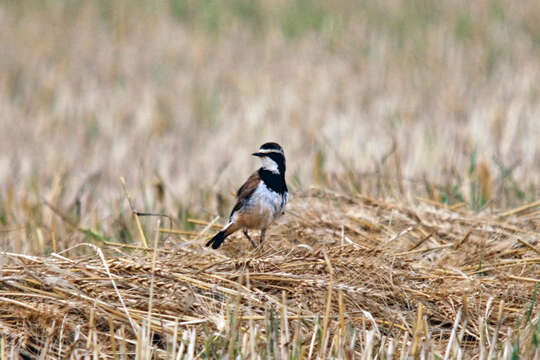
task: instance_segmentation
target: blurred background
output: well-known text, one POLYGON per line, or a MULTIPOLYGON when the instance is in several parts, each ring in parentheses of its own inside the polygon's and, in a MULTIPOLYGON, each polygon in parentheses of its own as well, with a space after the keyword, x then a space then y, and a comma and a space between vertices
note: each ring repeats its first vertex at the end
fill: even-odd
POLYGON ((175 220, 174 227, 190 228, 189 217, 210 220, 217 215, 226 216, 234 200, 233 192, 259 164, 249 155, 266 141, 277 141, 284 147, 288 163, 287 179, 294 196, 314 186, 384 198, 398 198, 410 203, 422 198, 451 206, 466 206, 472 211, 493 211, 535 201, 540 195, 540 1, 479 0, 474 2, 411 0, 372 1, 266 0, 164 0, 160 1, 4 0, 0 4, 0 245, 8 251, 43 253, 60 250, 78 242, 108 240, 130 242, 137 236, 120 177, 124 177, 137 210, 169 213, 175 220))

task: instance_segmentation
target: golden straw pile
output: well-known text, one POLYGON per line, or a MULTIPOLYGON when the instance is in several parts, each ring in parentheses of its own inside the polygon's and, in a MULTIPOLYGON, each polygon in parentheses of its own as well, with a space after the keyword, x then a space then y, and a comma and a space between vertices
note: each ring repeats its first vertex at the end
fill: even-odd
POLYGON ((139 246, 110 242, 95 245, 80 244, 90 250, 87 257, 70 257, 70 250, 44 257, 5 253, 0 286, 0 326, 2 349, 30 357, 55 358, 77 358, 92 354, 100 358, 237 358, 321 358, 386 357, 436 355, 448 358, 502 356, 518 351, 527 358, 538 352, 532 339, 538 323, 535 298, 540 259, 540 202, 502 213, 472 212, 459 205, 450 207, 420 198, 412 206, 361 196, 347 196, 317 189, 294 196, 287 213, 271 231, 262 250, 256 251, 239 234, 228 239, 218 252, 202 246, 218 224, 196 221, 201 231, 193 232, 160 228, 161 240, 157 246, 150 235, 147 250, 139 246))

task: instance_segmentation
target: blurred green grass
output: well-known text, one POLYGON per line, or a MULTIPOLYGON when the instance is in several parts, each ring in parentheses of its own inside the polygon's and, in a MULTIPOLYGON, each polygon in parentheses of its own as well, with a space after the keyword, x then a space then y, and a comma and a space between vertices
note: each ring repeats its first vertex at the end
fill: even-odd
POLYGON ((524 1, 521 9, 514 7, 511 2, 502 0, 491 0, 475 4, 456 1, 441 2, 425 0, 407 0, 383 2, 366 1, 358 2, 343 0, 328 2, 317 0, 269 1, 261 0, 235 0, 227 1, 205 0, 170 0, 159 2, 141 0, 133 1, 121 0, 112 2, 103 0, 99 0, 89 3, 82 0, 47 0, 43 1, 29 0, 5 0, 4 6, 14 18, 19 20, 37 13, 55 13, 67 20, 89 7, 94 10, 98 19, 113 32, 129 16, 161 17, 168 15, 182 25, 205 30, 212 34, 226 34, 230 27, 238 24, 249 31, 264 33, 278 27, 287 37, 293 39, 314 33, 341 31, 352 23, 362 21, 372 30, 389 34, 395 39, 397 45, 403 46, 407 42, 421 41, 429 32, 442 23, 453 28, 455 38, 461 41, 473 41, 484 42, 490 40, 492 27, 501 26, 510 34, 521 33, 534 47, 538 46, 540 35, 540 27, 537 20, 539 10, 534 1, 524 1))

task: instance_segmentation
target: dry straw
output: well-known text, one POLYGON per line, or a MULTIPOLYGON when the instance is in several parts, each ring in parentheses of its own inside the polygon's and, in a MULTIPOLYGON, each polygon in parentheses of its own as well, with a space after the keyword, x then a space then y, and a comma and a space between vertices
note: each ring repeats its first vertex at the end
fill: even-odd
POLYGON ((506 355, 538 356, 538 316, 535 295, 538 273, 540 239, 535 205, 497 214, 468 212, 464 207, 449 207, 421 201, 410 206, 361 196, 348 196, 320 190, 295 195, 284 221, 273 228, 265 248, 254 252, 241 236, 230 238, 219 252, 201 246, 213 225, 201 220, 192 221, 203 226, 200 233, 179 232, 157 246, 157 234, 151 248, 108 242, 101 249, 90 244, 93 254, 70 258, 70 250, 44 257, 3 252, 8 264, 3 266, 0 287, 0 323, 2 359, 23 354, 44 359, 91 356, 110 359, 275 358, 313 359, 318 358, 474 358, 487 359, 506 355))

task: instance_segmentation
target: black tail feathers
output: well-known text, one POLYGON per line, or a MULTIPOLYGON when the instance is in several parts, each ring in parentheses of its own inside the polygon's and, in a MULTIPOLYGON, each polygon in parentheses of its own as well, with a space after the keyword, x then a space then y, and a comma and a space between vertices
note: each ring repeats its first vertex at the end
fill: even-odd
POLYGON ((218 249, 223 242, 227 236, 224 230, 223 230, 219 232, 212 238, 206 244, 207 247, 211 245, 213 249, 218 249))

